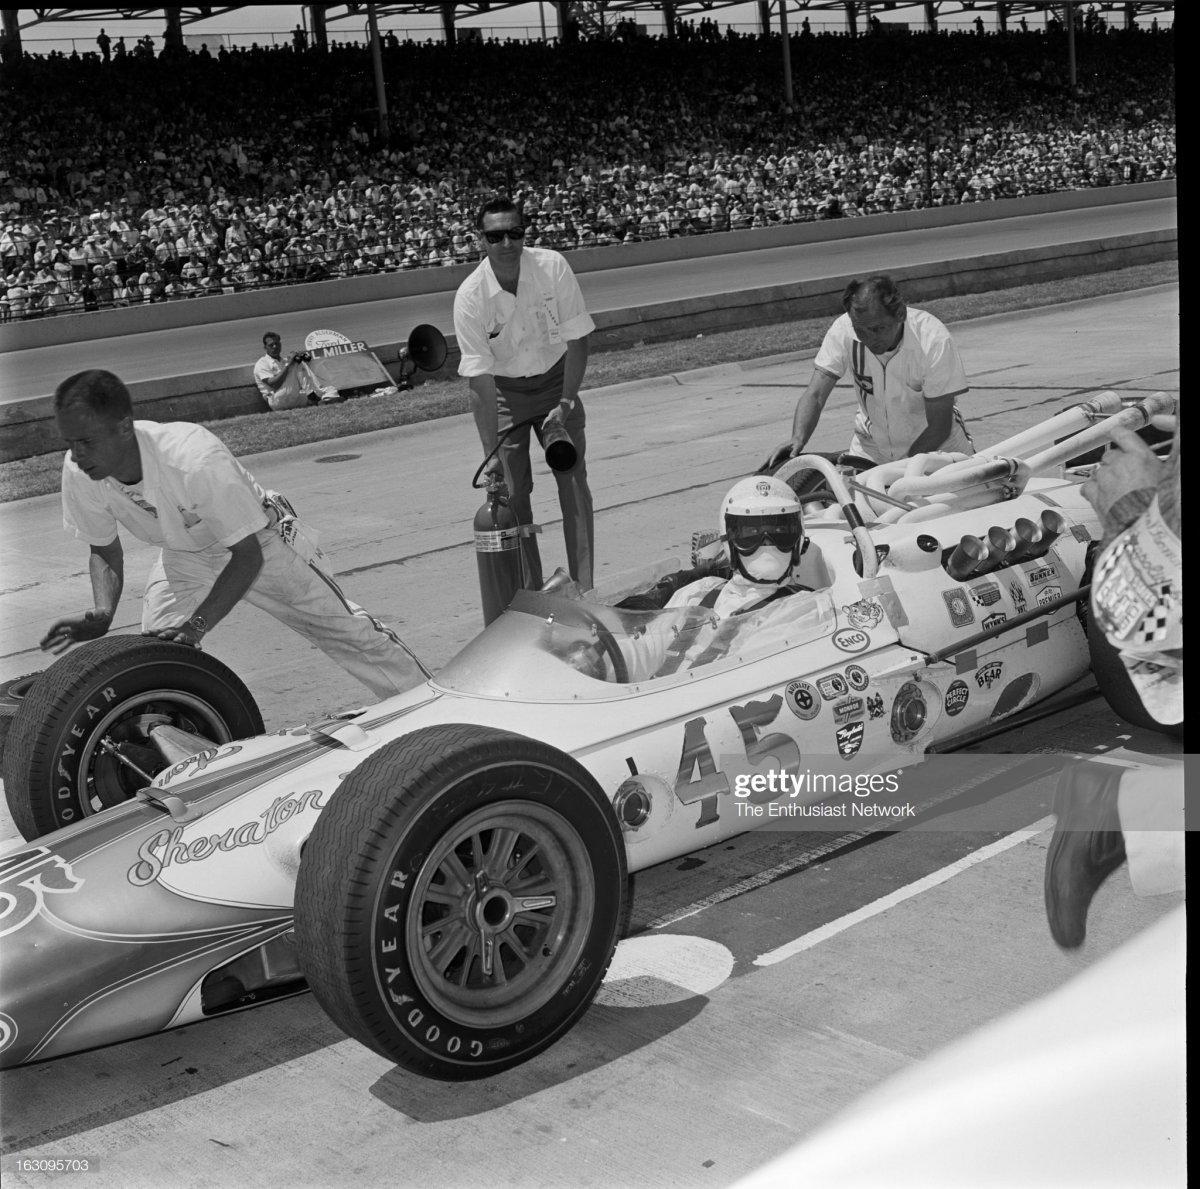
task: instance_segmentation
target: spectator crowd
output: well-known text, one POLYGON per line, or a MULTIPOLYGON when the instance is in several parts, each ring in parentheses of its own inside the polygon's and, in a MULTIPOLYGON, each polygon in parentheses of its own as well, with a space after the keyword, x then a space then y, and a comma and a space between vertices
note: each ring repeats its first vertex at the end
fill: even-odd
POLYGON ((853 38, 802 32, 790 41, 795 100, 784 102, 779 37, 717 36, 714 22, 703 34, 668 39, 631 36, 569 44, 387 42, 383 56, 393 130, 386 141, 377 134, 371 53, 359 46, 261 48, 156 54, 145 38, 132 53, 26 56, 7 68, 0 83, 0 318, 14 319, 471 261, 480 256, 470 220, 481 199, 499 191, 514 196, 531 227, 526 243, 565 249, 873 214, 1175 177, 1174 31, 1095 30, 1076 38, 1077 84, 1068 85, 1066 36, 1060 32, 873 34, 853 38))

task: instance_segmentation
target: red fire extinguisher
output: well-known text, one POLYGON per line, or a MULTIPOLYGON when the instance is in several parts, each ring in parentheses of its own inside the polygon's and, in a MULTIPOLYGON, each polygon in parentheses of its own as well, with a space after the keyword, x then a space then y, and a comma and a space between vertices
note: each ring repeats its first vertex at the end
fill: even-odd
POLYGON ((479 508, 474 518, 474 538, 484 623, 489 624, 504 611, 523 584, 520 545, 522 530, 510 505, 507 487, 501 480, 489 485, 486 502, 479 508))

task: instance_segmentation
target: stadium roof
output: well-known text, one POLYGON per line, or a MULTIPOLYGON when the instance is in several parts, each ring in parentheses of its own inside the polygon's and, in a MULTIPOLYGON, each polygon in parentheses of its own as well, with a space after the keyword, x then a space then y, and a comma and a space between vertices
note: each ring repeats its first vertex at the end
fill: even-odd
MULTIPOLYGON (((49 22, 166 18, 166 8, 36 8, 19 10, 35 13, 35 20, 24 23, 23 27, 49 22)), ((941 15, 966 11, 995 11, 1003 6, 1012 17, 1062 8, 1062 4, 1035 0, 933 0, 933 7, 941 15)), ((1138 15, 1174 10, 1174 0, 1134 0, 1128 5, 1120 0, 1069 0, 1073 5, 1090 7, 1093 1, 1102 12, 1122 12, 1129 6, 1138 15)), ((399 15, 441 15, 444 5, 436 0, 413 0, 407 3, 377 4, 375 10, 378 18, 399 15)), ((469 0, 453 5, 455 18, 483 15, 501 9, 518 7, 528 0, 469 0)), ((674 7, 677 16, 696 16, 735 6, 745 0, 676 0, 674 7)), ((857 11, 864 16, 873 10, 925 9, 925 0, 856 0, 857 11)), ((235 11, 245 6, 180 7, 181 24, 187 25, 235 11)), ((661 10, 664 4, 641 0, 609 0, 602 6, 605 12, 620 13, 661 10)), ((805 10, 846 12, 846 0, 788 0, 788 12, 805 10)), ((327 23, 362 15, 368 5, 333 4, 324 6, 327 23)), ((778 0, 771 0, 770 9, 777 12, 778 0)))

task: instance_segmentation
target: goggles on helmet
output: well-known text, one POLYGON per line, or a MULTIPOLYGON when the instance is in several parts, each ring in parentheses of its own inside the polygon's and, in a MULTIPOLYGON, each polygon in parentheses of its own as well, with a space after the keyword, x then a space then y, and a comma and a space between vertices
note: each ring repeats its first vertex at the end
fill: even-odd
POLYGON ((727 538, 731 547, 743 554, 753 553, 768 544, 784 552, 793 552, 800 540, 803 532, 799 517, 794 513, 756 516, 752 519, 726 517, 727 538))

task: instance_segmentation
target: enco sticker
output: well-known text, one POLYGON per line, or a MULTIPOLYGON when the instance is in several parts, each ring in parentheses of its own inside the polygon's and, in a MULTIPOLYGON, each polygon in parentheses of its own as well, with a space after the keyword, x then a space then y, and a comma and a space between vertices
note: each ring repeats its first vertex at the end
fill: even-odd
POLYGON ((878 627, 882 623, 884 616, 884 610, 881 604, 873 600, 864 598, 854 603, 842 606, 842 610, 851 628, 865 629, 878 627))
POLYGON ((835 632, 832 637, 832 642, 836 648, 844 652, 857 653, 867 650, 870 646, 870 637, 866 632, 856 629, 846 628, 835 632))
POLYGON ((975 675, 975 680, 980 688, 990 690, 991 686, 999 679, 1002 671, 1002 662, 992 661, 979 668, 975 675))
POLYGON ((944 706, 946 714, 951 717, 955 717, 963 711, 969 702, 969 687, 962 680, 955 680, 947 688, 944 699, 944 706))
POLYGON ((860 747, 863 739, 865 725, 863 721, 856 721, 839 728, 836 733, 836 739, 839 755, 844 759, 850 758, 856 754, 860 747))
POLYGON ((977 605, 985 607, 996 603, 1001 598, 1001 590, 999 584, 995 582, 985 582, 969 588, 972 599, 977 605))
POLYGON ((792 713, 801 720, 809 721, 817 717, 820 711, 821 703, 817 689, 807 681, 796 680, 789 683, 785 688, 785 701, 792 713))
POLYGON ((1061 587, 1057 586, 1048 586, 1037 592, 1035 599, 1039 605, 1045 605, 1061 597, 1062 593, 1061 587))
POLYGON ((1007 614, 998 612, 984 617, 981 624, 982 630, 989 630, 1007 621, 1007 614))
POLYGON ((848 692, 848 687, 846 681, 840 673, 831 673, 817 679, 817 686, 823 698, 828 701, 832 701, 840 697, 844 697, 848 692))
POLYGON ((969 626, 975 622, 975 614, 970 602, 963 588, 959 587, 952 590, 943 591, 942 596, 944 600, 953 626, 957 628, 969 626))
POLYGON ((878 693, 872 696, 868 696, 866 700, 866 705, 871 719, 875 719, 883 717, 885 710, 882 694, 878 693))
POLYGON ((836 703, 833 708, 834 720, 836 725, 844 725, 852 719, 861 715, 864 707, 863 699, 859 697, 848 697, 836 703))
POLYGON ((852 664, 846 667, 844 671, 846 679, 851 689, 860 692, 866 689, 869 684, 869 675, 860 665, 852 664))

